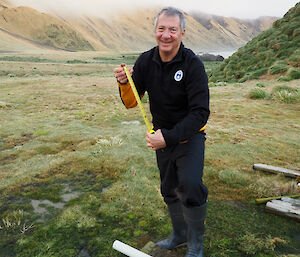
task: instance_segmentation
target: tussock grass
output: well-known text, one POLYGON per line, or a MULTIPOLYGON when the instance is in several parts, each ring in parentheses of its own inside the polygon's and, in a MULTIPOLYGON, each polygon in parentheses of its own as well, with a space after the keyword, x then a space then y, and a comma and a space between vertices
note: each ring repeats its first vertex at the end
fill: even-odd
POLYGON ((287 68, 287 63, 283 61, 279 62, 277 62, 277 63, 270 67, 269 73, 272 75, 281 73, 285 73, 287 71, 288 67, 287 68))
POLYGON ((271 94, 273 99, 279 101, 286 103, 293 103, 300 102, 300 92, 298 88, 291 87, 287 86, 277 86, 272 90, 272 94, 271 94))
MULTIPOLYGON (((118 239, 140 249, 149 241, 155 241, 168 235, 171 230, 167 209, 160 196, 159 177, 154 153, 145 146, 145 128, 138 109, 126 110, 119 99, 119 93, 112 75, 113 64, 108 63, 116 57, 103 55, 103 63, 96 66, 85 63, 70 64, 66 70, 57 64, 35 63, 28 77, 2 77, 0 88, 0 100, 11 105, 0 109, 0 119, 6 121, 0 125, 0 256, 79 256, 79 252, 88 252, 90 256, 122 256, 111 248, 113 241, 118 239), (37 213, 31 204, 33 200, 42 202, 46 213, 37 213), (66 188, 79 193, 68 202, 63 199, 66 188), (36 70, 43 71, 39 77, 34 76, 36 70), (71 67, 73 75, 66 77, 71 67), (61 208, 55 207, 63 203, 61 208)), ((269 95, 278 86, 296 88, 295 82, 258 81, 211 86, 211 116, 207 129, 206 159, 203 179, 209 190, 207 225, 205 240, 205 251, 208 256, 279 256, 298 252, 297 240, 292 236, 300 232, 293 221, 265 213, 264 208, 253 203, 254 198, 299 193, 296 181, 284 177, 254 172, 251 165, 259 162, 289 168, 297 167, 300 161, 297 153, 300 143, 298 134, 299 126, 299 101, 289 105, 267 99, 260 101, 250 101, 246 94, 261 83, 269 95), (248 241, 252 242, 251 246, 247 245, 248 241)), ((76 55, 71 59, 101 61, 97 53, 88 53, 81 57, 76 55)), ((39 58, 63 60, 71 60, 70 56, 48 55, 39 58)), ((183 256, 186 248, 174 252, 170 256, 183 256)), ((18 67, 19 63, 11 61, 8 70, 18 67)), ((148 113, 147 96, 143 102, 148 113)))
POLYGON ((267 97, 267 93, 262 89, 258 88, 253 88, 255 89, 251 89, 248 95, 249 98, 252 99, 263 99, 267 97))
MULTIPOLYGON (((298 88, 296 87, 292 87, 284 85, 279 85, 272 88, 271 92, 270 90, 266 91, 266 90, 260 88, 261 86, 260 87, 252 88, 247 95, 248 98, 253 99, 268 99, 288 104, 299 103, 300 101, 300 93, 298 88)), ((257 84, 257 86, 259 85, 261 84, 257 84)))
POLYGON ((271 76, 282 81, 290 81, 300 78, 299 63, 299 28, 300 24, 299 19, 299 14, 300 4, 298 3, 286 13, 283 18, 278 20, 273 23, 273 27, 261 33, 242 47, 235 53, 227 59, 210 74, 210 82, 220 82, 224 81, 233 83, 238 82, 242 83, 248 80, 253 80, 262 77, 267 77, 271 76))

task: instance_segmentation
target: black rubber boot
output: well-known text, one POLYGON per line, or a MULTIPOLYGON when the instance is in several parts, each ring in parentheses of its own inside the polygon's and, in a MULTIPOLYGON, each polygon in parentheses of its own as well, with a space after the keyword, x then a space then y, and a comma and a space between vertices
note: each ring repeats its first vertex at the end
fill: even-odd
POLYGON ((187 208, 183 206, 183 214, 186 222, 188 226, 187 237, 188 243, 188 251, 185 257, 203 257, 203 240, 205 228, 204 222, 206 215, 206 204, 202 204, 204 205, 197 207, 187 208))
POLYGON ((182 206, 180 202, 168 205, 169 212, 171 219, 173 230, 169 238, 160 241, 156 243, 159 246, 166 249, 171 250, 181 246, 185 245, 187 241, 187 234, 186 236, 187 230, 187 226, 184 219, 183 215, 182 206))

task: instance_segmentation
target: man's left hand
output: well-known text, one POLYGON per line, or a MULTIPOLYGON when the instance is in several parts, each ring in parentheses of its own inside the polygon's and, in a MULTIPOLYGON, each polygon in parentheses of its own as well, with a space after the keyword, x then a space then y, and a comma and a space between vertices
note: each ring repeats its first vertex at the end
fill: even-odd
POLYGON ((166 147, 166 144, 164 138, 160 129, 158 129, 155 134, 150 134, 148 131, 146 134, 147 147, 149 147, 153 149, 154 150, 158 150, 166 147))

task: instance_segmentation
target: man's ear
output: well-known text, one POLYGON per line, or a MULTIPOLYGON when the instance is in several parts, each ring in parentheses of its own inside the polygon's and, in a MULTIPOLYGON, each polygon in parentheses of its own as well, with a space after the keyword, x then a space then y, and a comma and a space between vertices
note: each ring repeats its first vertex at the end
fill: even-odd
POLYGON ((184 37, 185 33, 186 30, 184 29, 181 33, 182 37, 184 37))

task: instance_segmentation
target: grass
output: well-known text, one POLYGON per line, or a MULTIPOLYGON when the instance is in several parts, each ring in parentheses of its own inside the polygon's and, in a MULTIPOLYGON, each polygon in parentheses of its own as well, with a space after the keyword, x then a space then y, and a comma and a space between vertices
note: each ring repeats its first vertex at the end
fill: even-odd
POLYGON ((51 60, 43 58, 37 57, 28 57, 12 56, 2 56, 0 59, 2 61, 19 62, 36 62, 40 63, 49 62, 56 62, 55 60, 51 60))
POLYGON ((253 99, 268 99, 289 104, 295 103, 299 103, 300 101, 300 93, 298 88, 296 87, 292 87, 284 85, 282 85, 274 86, 270 93, 263 89, 261 89, 262 85, 261 83, 257 83, 256 88, 252 88, 249 92, 248 94, 248 98, 253 99))
MULTIPOLYGON (((78 256, 86 251, 91 256, 123 256, 112 249, 112 242, 117 239, 141 250, 147 242, 158 240, 168 235, 171 229, 167 209, 160 196, 159 177, 154 153, 145 146, 145 128, 138 109, 126 110, 120 101, 112 70, 123 56, 89 53, 76 53, 71 57, 67 54, 52 53, 25 57, 54 60, 58 63, 30 62, 6 61, 2 68, 14 73, 14 77, 2 75, 0 85, 0 119, 4 121, 0 126, 0 256, 78 256), (20 76, 20 64, 26 71, 28 76, 20 76), (72 64, 65 65, 66 60, 78 60, 72 64)), ((297 81, 257 81, 242 83, 211 83, 211 116, 208 122, 204 181, 209 190, 208 211, 206 222, 205 251, 207 256, 285 256, 298 253, 300 228, 295 221, 266 213, 263 206, 254 204, 255 198, 299 193, 296 181, 285 177, 255 172, 251 169, 254 163, 264 163, 294 169, 299 167, 299 101, 288 102, 269 99, 249 100, 247 93, 254 89, 263 89, 268 95, 284 90, 294 92, 291 88, 297 88, 297 81)), ((183 256, 187 248, 166 252, 163 256, 183 256)), ((206 63, 206 70, 213 70, 215 65, 206 63)), ((149 111, 145 100, 145 109, 149 111)))
POLYGON ((290 81, 300 78, 299 61, 299 29, 300 24, 299 19, 299 14, 300 4, 298 3, 286 13, 282 19, 278 19, 273 23, 273 27, 261 33, 242 47, 235 53, 218 66, 210 75, 210 82, 220 82, 224 81, 234 83, 238 82, 242 83, 248 80, 254 80, 263 77, 271 77, 283 81, 290 81))
POLYGON ((263 89, 258 88, 254 88, 249 92, 248 97, 251 99, 262 99, 266 98, 267 94, 263 89))
POLYGON ((42 77, 46 75, 51 76, 66 76, 64 77, 85 75, 98 76, 111 76, 115 66, 124 63, 132 66, 139 55, 140 54, 135 52, 129 53, 121 53, 111 54, 95 52, 79 52, 59 54, 59 52, 50 51, 43 54, 35 53, 21 53, 17 57, 13 53, 9 55, 0 56, 0 61, 1 67, 0 72, 0 76, 5 77, 30 77, 28 78, 37 77, 42 77))
POLYGON ((287 86, 277 86, 276 88, 275 86, 272 92, 272 97, 273 99, 287 103, 289 103, 300 102, 300 92, 298 88, 295 88, 287 86))

